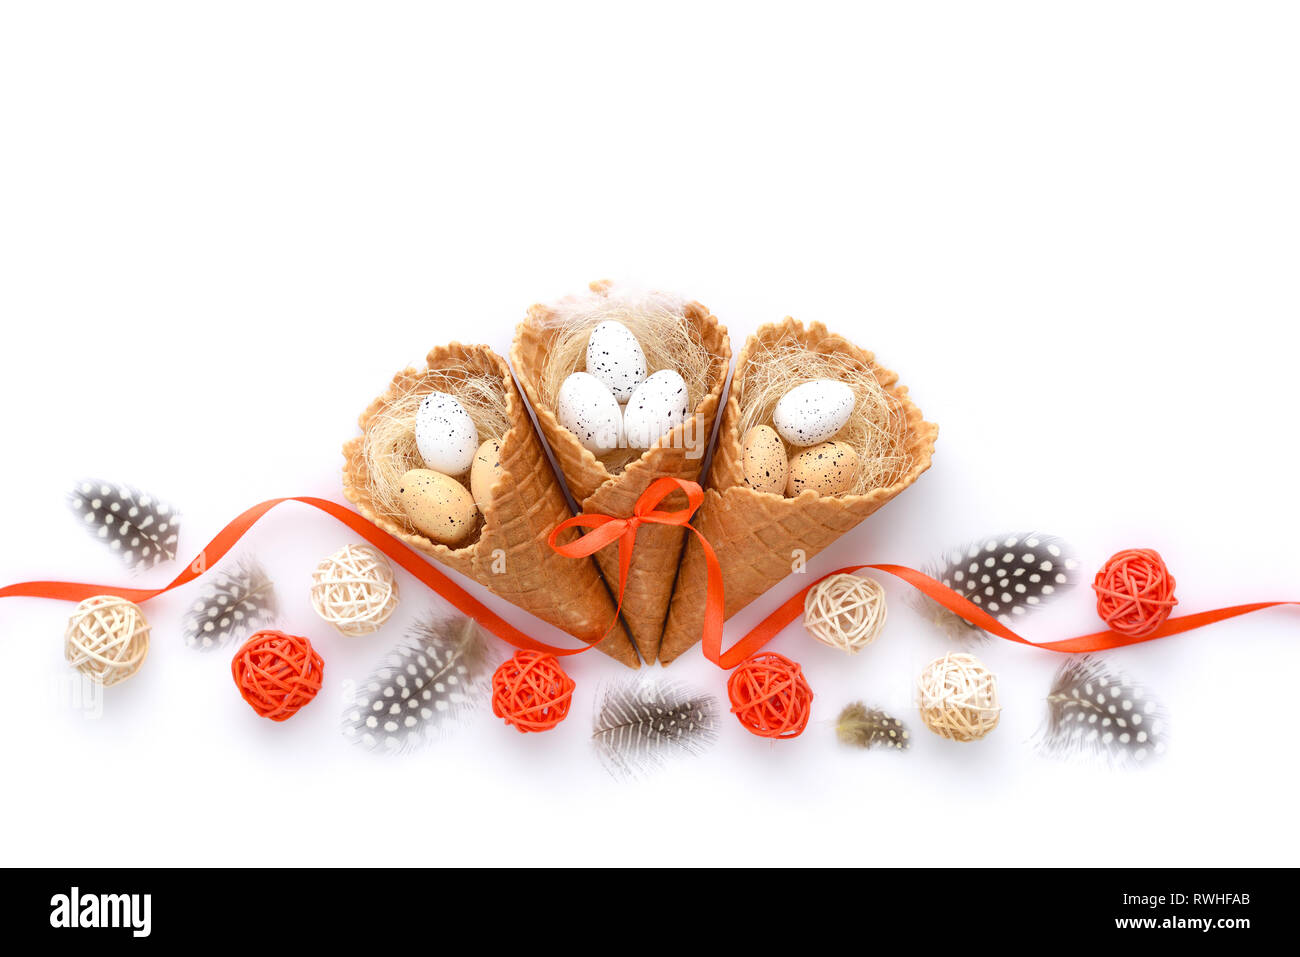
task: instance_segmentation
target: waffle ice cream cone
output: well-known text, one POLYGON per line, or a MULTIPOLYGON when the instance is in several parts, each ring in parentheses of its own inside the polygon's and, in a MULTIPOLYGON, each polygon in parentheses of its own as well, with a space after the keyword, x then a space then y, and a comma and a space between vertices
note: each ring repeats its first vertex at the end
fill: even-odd
MULTIPOLYGON (((660 437, 648 451, 622 449, 598 458, 558 421, 553 402, 546 392, 545 360, 558 338, 560 316, 580 315, 592 327, 603 319, 618 318, 620 309, 637 310, 636 300, 621 300, 622 293, 607 282, 592 283, 592 295, 552 306, 533 306, 518 328, 511 353, 512 365, 571 492, 583 512, 621 518, 631 516, 638 497, 656 480, 667 475, 697 482, 715 423, 730 358, 730 348, 726 330, 705 306, 651 293, 646 300, 661 309, 666 302, 707 356, 697 388, 692 392, 693 414, 686 422, 660 437)), ((647 662, 655 661, 687 532, 680 527, 646 524, 638 532, 622 604, 623 620, 642 658, 647 662)), ((594 556, 612 593, 617 594, 619 579, 617 548, 611 545, 594 556)), ((669 510, 686 507, 685 497, 677 492, 660 507, 669 510)), ((644 341, 651 374, 666 366, 653 360, 654 350, 644 341)))
MULTIPOLYGON (((703 503, 691 522, 713 546, 721 566, 725 592, 725 614, 727 619, 791 574, 796 557, 811 558, 914 482, 929 467, 938 427, 923 420, 920 410, 907 398, 907 388, 897 384, 898 375, 877 365, 871 353, 861 349, 817 323, 807 327, 787 317, 783 322, 765 325, 751 336, 740 353, 722 418, 703 503), (795 342, 812 352, 847 356, 871 371, 885 392, 896 401, 901 421, 903 465, 889 484, 858 495, 820 496, 809 490, 793 498, 755 491, 746 484, 743 471, 741 421, 750 361, 759 346, 784 341, 795 342)), ((704 617, 706 581, 703 551, 693 536, 687 545, 661 643, 659 662, 668 664, 701 640, 704 617)))
POLYGON ((639 667, 636 653, 620 622, 610 631, 616 608, 593 561, 560 557, 547 545, 547 537, 555 526, 572 516, 569 506, 505 361, 486 347, 452 344, 431 350, 424 370, 408 369, 397 374, 389 387, 359 418, 363 435, 344 444, 343 494, 366 518, 415 549, 468 576, 502 598, 597 648, 631 668, 639 667), (420 397, 435 389, 456 394, 458 384, 466 390, 464 403, 476 419, 469 389, 502 391, 496 398, 495 430, 479 424, 480 437, 501 439, 501 470, 488 503, 481 507, 478 534, 462 547, 450 547, 435 542, 415 531, 398 507, 377 493, 371 472, 374 454, 392 456, 395 474, 423 466, 414 443, 414 407, 420 397), (391 424, 400 403, 403 417, 410 411, 410 426, 405 435, 367 455, 367 437, 385 419, 391 424))

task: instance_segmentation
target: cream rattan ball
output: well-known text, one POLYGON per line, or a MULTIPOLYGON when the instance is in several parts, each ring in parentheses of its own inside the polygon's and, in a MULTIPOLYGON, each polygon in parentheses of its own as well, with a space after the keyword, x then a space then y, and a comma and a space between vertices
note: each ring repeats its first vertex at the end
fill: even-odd
POLYGON ((851 653, 856 653, 875 640, 885 624, 887 611, 884 588, 879 582, 871 578, 849 574, 836 574, 828 577, 811 588, 805 599, 804 626, 813 637, 824 644, 851 653))
POLYGON ((102 686, 111 686, 130 678, 139 670, 148 652, 150 627, 139 607, 130 601, 113 596, 95 596, 81 602, 70 618, 65 635, 65 656, 71 666, 102 686))
POLYGON ((955 741, 968 742, 982 738, 997 726, 1000 714, 995 676, 974 655, 950 653, 931 662, 923 671, 918 681, 918 704, 923 722, 936 734, 955 741))
POLYGON ((358 637, 377 631, 394 611, 398 602, 398 587, 392 568, 382 554, 369 545, 348 545, 321 562, 313 573, 310 596, 315 611, 345 636, 358 637))

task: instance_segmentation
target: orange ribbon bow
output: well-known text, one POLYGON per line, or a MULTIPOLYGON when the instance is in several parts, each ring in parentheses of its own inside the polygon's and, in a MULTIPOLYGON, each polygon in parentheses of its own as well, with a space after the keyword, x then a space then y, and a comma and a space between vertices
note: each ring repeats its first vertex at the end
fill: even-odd
POLYGON ((614 542, 618 542, 619 580, 615 621, 609 626, 612 631, 622 606, 638 529, 644 524, 657 524, 683 527, 694 534, 703 548, 706 564, 706 607, 703 634, 703 649, 707 658, 729 669, 735 665, 722 665, 721 643, 724 620, 724 604, 721 568, 713 548, 704 536, 689 521, 704 502, 704 491, 697 482, 666 476, 656 480, 639 497, 629 518, 618 518, 601 514, 583 514, 564 521, 551 532, 547 543, 559 554, 572 558, 587 557, 614 542), (675 491, 684 492, 687 498, 687 508, 674 511, 660 511, 658 506, 675 491), (568 543, 558 544, 558 537, 571 527, 591 530, 568 543))

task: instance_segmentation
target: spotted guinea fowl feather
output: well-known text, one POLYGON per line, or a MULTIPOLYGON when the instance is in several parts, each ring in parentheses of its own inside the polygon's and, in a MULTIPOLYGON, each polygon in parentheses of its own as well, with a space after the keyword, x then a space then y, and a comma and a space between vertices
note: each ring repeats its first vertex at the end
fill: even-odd
POLYGON ((432 617, 415 623, 406 635, 367 679, 361 682, 343 714, 343 734, 367 749, 394 752, 405 751, 435 739, 439 734, 474 711, 487 696, 487 689, 495 660, 486 632, 471 617, 458 616, 432 617))
POLYGON ((870 708, 861 702, 854 702, 844 708, 837 719, 836 726, 837 736, 842 743, 865 749, 884 748, 902 751, 910 747, 910 734, 901 721, 876 708, 870 708))
POLYGON ((234 568, 215 571, 185 618, 182 634, 186 645, 203 650, 209 650, 245 637, 257 628, 271 623, 277 615, 277 603, 273 583, 259 564, 253 558, 244 558, 234 568))
POLYGON ((176 557, 178 538, 178 514, 170 505, 149 494, 129 486, 97 480, 88 479, 77 483, 67 496, 68 504, 90 534, 115 553, 129 570, 151 567, 176 557))
POLYGON ((717 699, 673 681, 654 681, 638 678, 624 678, 603 686, 598 693, 593 726, 593 743, 604 766, 613 776, 634 777, 651 772, 675 755, 699 754, 708 749, 717 739, 719 705, 717 699))
MULTIPOLYGON (((1039 533, 1014 533, 989 537, 950 551, 922 568, 924 573, 944 584, 1008 625, 1076 584, 1078 564, 1068 546, 1061 539, 1039 533)), ((918 608, 949 636, 960 641, 973 641, 987 638, 984 631, 925 596, 916 593, 918 608)))
POLYGON ((1068 659, 1059 670, 1047 697, 1048 719, 1037 738, 1038 751, 1049 756, 1096 758, 1112 766, 1134 766, 1146 763, 1164 752, 1167 744, 1167 714, 1157 698, 1122 672, 1109 667, 1097 656, 1091 654, 1068 659))

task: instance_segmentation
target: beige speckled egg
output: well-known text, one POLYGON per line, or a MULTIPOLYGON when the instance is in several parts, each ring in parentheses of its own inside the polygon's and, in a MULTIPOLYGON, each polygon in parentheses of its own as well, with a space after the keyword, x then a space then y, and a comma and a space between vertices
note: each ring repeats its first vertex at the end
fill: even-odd
POLYGON ((742 459, 744 477, 747 484, 755 491, 773 493, 779 495, 785 491, 788 467, 788 463, 784 445, 775 430, 769 426, 759 425, 750 429, 744 439, 742 459))
POLYGON ((480 446, 475 455, 470 472, 470 486, 473 499, 481 510, 491 501, 491 488, 501 476, 500 454, 501 450, 501 441, 494 439, 489 439, 480 446))
POLYGON ((858 456, 851 446, 843 442, 828 442, 805 450, 790 458, 786 496, 796 496, 806 490, 811 490, 820 495, 836 495, 846 492, 854 483, 858 466, 858 456))
POLYGON ((478 511, 470 492, 454 479, 441 473, 425 469, 412 469, 403 475, 399 489, 399 498, 410 522, 419 532, 436 542, 447 545, 458 545, 464 543, 476 529, 478 511))

